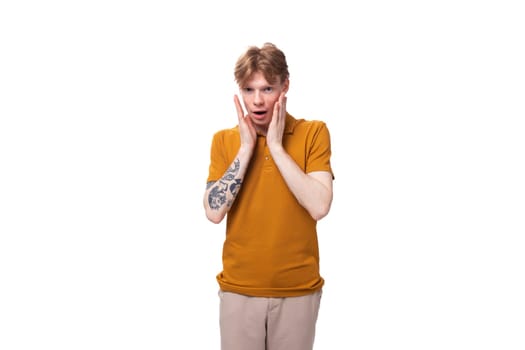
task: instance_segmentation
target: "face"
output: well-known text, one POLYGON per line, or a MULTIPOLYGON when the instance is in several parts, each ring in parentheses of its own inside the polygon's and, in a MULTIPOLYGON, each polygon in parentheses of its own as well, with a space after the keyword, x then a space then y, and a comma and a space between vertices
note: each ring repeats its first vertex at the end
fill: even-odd
POLYGON ((278 101, 279 97, 282 92, 287 92, 289 84, 289 81, 282 82, 278 81, 273 85, 267 82, 262 73, 256 71, 247 82, 245 86, 239 89, 247 112, 255 127, 264 130, 266 130, 272 119, 274 104, 278 101))

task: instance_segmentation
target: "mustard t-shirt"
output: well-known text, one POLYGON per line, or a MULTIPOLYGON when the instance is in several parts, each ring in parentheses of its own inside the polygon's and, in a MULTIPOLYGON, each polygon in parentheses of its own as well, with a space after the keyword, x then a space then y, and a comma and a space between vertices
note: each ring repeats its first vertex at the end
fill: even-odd
MULTIPOLYGON (((226 218, 226 235, 223 248, 223 270, 216 276, 221 290, 252 296, 277 297, 299 296, 315 292, 323 286, 325 280, 320 276, 319 255, 316 222, 298 202, 287 186, 271 156, 264 136, 258 135, 257 143, 239 193, 226 218)), ((333 175, 330 162, 331 152, 330 134, 326 125, 323 121, 296 119, 287 113, 283 142, 284 149, 306 173, 317 171, 328 171, 333 175)), ((222 177, 237 155, 240 145, 239 127, 221 130, 214 134, 212 142, 208 181, 217 181, 222 177)))

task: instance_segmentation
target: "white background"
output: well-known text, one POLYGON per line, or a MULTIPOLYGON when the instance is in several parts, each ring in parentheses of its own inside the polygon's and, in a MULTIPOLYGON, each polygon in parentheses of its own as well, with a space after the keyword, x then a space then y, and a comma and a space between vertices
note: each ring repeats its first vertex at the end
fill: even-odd
POLYGON ((224 227, 206 221, 202 207, 212 132, 235 124, 233 64, 245 47, 272 41, 286 52, 292 78, 287 110, 297 117, 326 120, 332 135, 335 196, 331 213, 319 223, 322 274, 326 281, 317 330, 316 349, 487 349, 525 349, 525 222, 524 110, 525 84, 525 14, 516 1, 363 1, 359 2, 211 1, 2 1, 0 11, 0 349, 111 349, 219 349, 217 284, 224 227))

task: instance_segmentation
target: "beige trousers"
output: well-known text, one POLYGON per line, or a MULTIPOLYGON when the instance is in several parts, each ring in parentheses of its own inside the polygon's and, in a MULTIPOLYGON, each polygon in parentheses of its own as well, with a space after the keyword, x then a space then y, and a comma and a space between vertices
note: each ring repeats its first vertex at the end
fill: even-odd
POLYGON ((316 325, 322 291, 317 292, 306 296, 278 298, 250 297, 234 293, 219 291, 220 303, 220 322, 221 350, 312 350, 314 342, 316 325))

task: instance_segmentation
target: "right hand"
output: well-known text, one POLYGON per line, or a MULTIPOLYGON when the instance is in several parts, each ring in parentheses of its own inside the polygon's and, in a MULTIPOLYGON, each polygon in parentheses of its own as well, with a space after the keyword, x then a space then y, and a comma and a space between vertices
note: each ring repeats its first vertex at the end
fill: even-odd
POLYGON ((256 143, 257 134, 255 128, 252 123, 251 119, 246 115, 245 115, 239 99, 237 95, 234 95, 234 102, 236 107, 238 118, 238 122, 240 135, 241 147, 246 147, 247 150, 252 151, 256 143))

